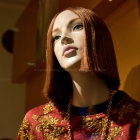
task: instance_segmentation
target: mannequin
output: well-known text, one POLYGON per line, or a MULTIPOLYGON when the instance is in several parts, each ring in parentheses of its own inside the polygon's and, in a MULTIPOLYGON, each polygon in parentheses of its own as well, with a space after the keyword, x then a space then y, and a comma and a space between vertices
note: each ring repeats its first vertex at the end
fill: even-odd
POLYGON ((112 39, 109 30, 103 21, 91 10, 80 7, 76 7, 74 8, 69 8, 59 13, 53 18, 49 28, 47 36, 47 46, 46 55, 47 65, 46 82, 44 86, 44 94, 49 100, 49 102, 45 104, 30 110, 26 114, 17 136, 17 140, 24 139, 29 139, 52 140, 58 139, 63 140, 68 140, 72 139, 76 140, 80 139, 87 140, 95 139, 96 140, 103 139, 101 140, 112 139, 118 140, 123 139, 127 140, 130 139, 140 139, 139 130, 139 114, 140 104, 129 97, 126 93, 118 90, 120 83, 115 54, 112 39))

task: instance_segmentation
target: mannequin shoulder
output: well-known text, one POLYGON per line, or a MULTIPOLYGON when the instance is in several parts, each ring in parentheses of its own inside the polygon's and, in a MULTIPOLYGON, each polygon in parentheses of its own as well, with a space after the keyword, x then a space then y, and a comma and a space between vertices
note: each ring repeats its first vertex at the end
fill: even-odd
POLYGON ((121 104, 131 104, 135 106, 137 106, 135 107, 140 109, 140 102, 131 97, 129 94, 123 91, 119 90, 117 95, 119 95, 117 97, 121 104))
POLYGON ((126 114, 128 116, 135 116, 135 115, 140 117, 140 102, 135 100, 136 99, 134 99, 128 94, 123 91, 119 91, 117 97, 116 95, 115 102, 116 102, 115 107, 120 114, 126 114), (131 115, 132 114, 134 115, 131 115))
POLYGON ((17 140, 30 139, 34 140, 37 139, 44 139, 44 134, 48 139, 48 134, 49 134, 53 133, 55 136, 55 133, 50 130, 54 130, 53 129, 60 131, 59 134, 66 130, 64 129, 66 128, 58 127, 58 130, 56 126, 62 125, 65 126, 66 124, 66 123, 63 119, 61 112, 59 112, 56 106, 51 102, 51 101, 43 105, 41 105, 32 109, 31 109, 26 113, 24 118, 21 124, 20 128, 18 132, 17 140), (46 134, 43 133, 43 132, 50 132, 46 134), (62 131, 59 130, 61 129, 62 131))
POLYGON ((54 104, 53 102, 49 101, 48 103, 38 106, 29 110, 25 115, 25 119, 28 119, 29 121, 36 120, 41 117, 43 116, 47 116, 51 114, 55 115, 53 114, 58 115, 59 113, 59 112, 57 108, 54 104))

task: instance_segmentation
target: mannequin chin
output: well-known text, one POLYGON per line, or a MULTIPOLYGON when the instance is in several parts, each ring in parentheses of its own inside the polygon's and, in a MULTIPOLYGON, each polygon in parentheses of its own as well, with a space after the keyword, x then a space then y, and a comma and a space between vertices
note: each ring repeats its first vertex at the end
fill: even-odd
POLYGON ((81 59, 80 57, 79 60, 75 58, 69 58, 71 59, 66 62, 68 63, 64 63, 62 64, 61 62, 61 67, 67 71, 70 72, 78 71, 80 69, 81 59))

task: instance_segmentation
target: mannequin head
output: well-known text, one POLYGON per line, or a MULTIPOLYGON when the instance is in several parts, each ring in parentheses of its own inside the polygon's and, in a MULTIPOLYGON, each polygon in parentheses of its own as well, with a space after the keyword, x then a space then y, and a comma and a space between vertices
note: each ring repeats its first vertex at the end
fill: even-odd
POLYGON ((44 90, 45 94, 61 108, 65 109, 71 96, 73 91, 72 82, 70 75, 68 71, 71 69, 77 70, 85 72, 90 71, 95 73, 96 75, 104 80, 110 89, 114 89, 117 90, 119 86, 120 82, 119 76, 117 68, 116 59, 112 39, 109 31, 107 27, 103 21, 91 10, 80 7, 74 8, 68 8, 62 12, 58 14, 53 18, 48 30, 47 39, 47 53, 46 51, 47 56, 46 61, 47 59, 47 70, 46 81, 44 90), (79 48, 71 52, 66 56, 62 56, 63 49, 61 47, 67 44, 73 45, 79 48), (79 24, 78 31, 78 36, 75 36, 75 32, 69 32, 69 28, 72 30, 75 26, 75 22, 79 24), (68 27, 69 20, 75 19, 73 18, 78 18, 78 21, 74 21, 72 25, 68 27), (53 32, 58 28, 57 32, 53 32), (71 16, 67 17, 68 13, 71 16), (66 29, 67 26, 67 31, 66 29))

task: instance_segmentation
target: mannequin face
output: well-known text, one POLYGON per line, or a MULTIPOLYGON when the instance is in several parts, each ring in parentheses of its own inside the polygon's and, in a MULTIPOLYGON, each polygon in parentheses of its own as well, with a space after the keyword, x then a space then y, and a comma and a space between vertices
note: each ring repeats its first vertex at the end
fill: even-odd
POLYGON ((82 22, 80 18, 76 14, 69 10, 65 10, 67 11, 64 11, 58 15, 54 23, 52 34, 54 43, 53 48, 54 46, 54 52, 57 59, 62 68, 63 68, 66 70, 75 70, 80 68, 80 63, 82 56, 82 52, 84 36, 84 31, 82 22))

